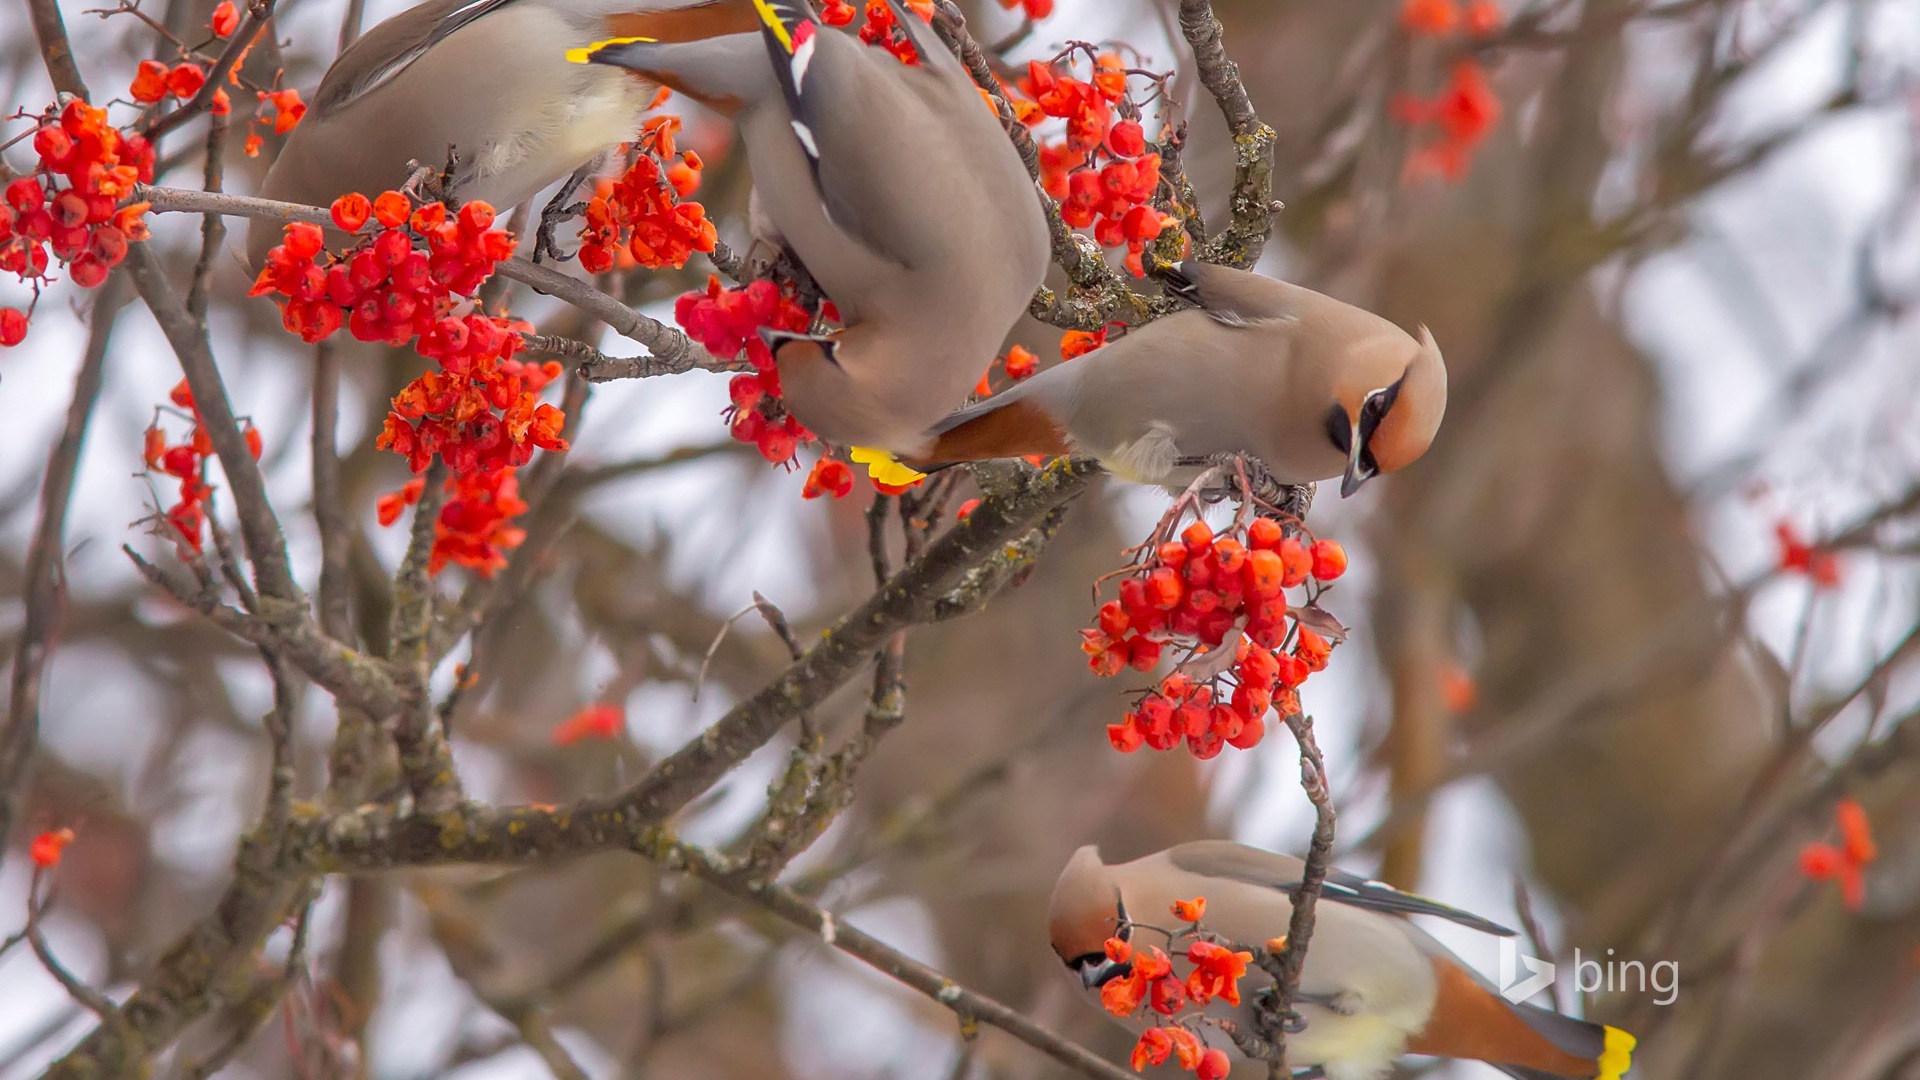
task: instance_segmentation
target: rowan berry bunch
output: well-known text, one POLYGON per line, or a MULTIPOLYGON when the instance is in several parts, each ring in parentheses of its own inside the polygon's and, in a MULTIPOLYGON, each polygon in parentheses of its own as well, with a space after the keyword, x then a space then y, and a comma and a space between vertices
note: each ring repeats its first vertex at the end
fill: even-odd
POLYGON ((309 343, 321 341, 345 325, 353 338, 399 346, 432 332, 458 297, 471 297, 516 247, 512 233, 492 227, 496 214, 486 202, 469 202, 452 214, 440 203, 415 204, 400 191, 388 191, 371 200, 356 192, 338 198, 330 208, 334 225, 355 236, 352 246, 337 255, 326 248, 326 235, 319 225, 299 221, 286 226, 284 242, 270 250, 249 295, 280 295, 284 327, 309 343), (360 233, 370 219, 379 227, 360 233))
MULTIPOLYGON (((911 66, 919 63, 919 57, 910 40, 898 25, 892 10, 884 0, 867 0, 861 8, 843 0, 829 0, 821 9, 820 19, 828 25, 842 27, 852 24, 858 17, 865 16, 858 36, 865 43, 886 49, 903 64, 911 66)), ((925 21, 932 22, 933 12, 932 0, 906 0, 908 8, 925 21)))
MULTIPOLYGON (((213 490, 207 480, 207 467, 215 453, 210 435, 206 432, 189 386, 184 379, 171 390, 169 400, 192 425, 185 440, 171 445, 161 423, 164 407, 156 410, 154 421, 144 433, 143 457, 149 474, 161 474, 178 482, 178 501, 164 511, 167 533, 177 544, 183 557, 196 556, 202 551, 208 504, 213 490)), ((263 451, 262 436, 250 420, 242 419, 242 428, 249 450, 256 461, 263 451)))
MULTIPOLYGON (((511 233, 494 227, 495 213, 485 202, 470 202, 451 212, 440 202, 418 205, 398 191, 387 191, 373 200, 355 192, 334 201, 332 223, 356 239, 339 255, 327 250, 322 227, 307 223, 289 224, 283 244, 269 251, 252 293, 283 296, 283 325, 311 343, 345 328, 358 340, 408 345, 437 364, 397 394, 375 445, 404 456, 413 472, 424 472, 437 457, 448 466, 447 499, 437 520, 429 570, 436 574, 453 562, 487 577, 506 565, 505 553, 525 538, 510 522, 527 507, 518 495, 516 472, 537 450, 566 451, 565 414, 540 396, 564 371, 559 363, 532 364, 515 359, 527 324, 462 308, 516 246, 511 233)), ((379 502, 379 519, 389 526, 424 494, 424 481, 414 481, 379 502)))
POLYGON ((802 497, 809 500, 829 495, 836 499, 844 497, 851 493, 854 485, 854 473, 847 463, 831 457, 821 457, 811 468, 803 486, 802 497))
MULTIPOLYGON (((204 47, 189 45, 169 35, 178 51, 174 64, 152 59, 141 61, 129 89, 129 97, 136 103, 151 106, 172 98, 186 103, 202 91, 216 59, 205 52, 204 47)), ((252 43, 242 51, 242 63, 236 63, 229 69, 228 82, 233 86, 253 89, 260 106, 248 124, 253 129, 269 127, 278 135, 291 131, 304 116, 307 107, 297 89, 277 88, 277 83, 264 87, 251 85, 243 78, 244 58, 252 43)), ((233 0, 223 0, 214 8, 209 25, 213 40, 229 39, 242 21, 233 0)), ((224 86, 215 90, 208 109, 215 116, 225 116, 231 113, 231 98, 224 86)), ((248 157, 257 156, 265 141, 257 129, 248 131, 243 150, 248 157)))
POLYGON ((1302 539, 1271 518, 1256 516, 1219 537, 1204 521, 1195 520, 1176 538, 1142 548, 1134 565, 1123 572, 1117 598, 1101 605, 1094 627, 1082 630, 1082 647, 1095 674, 1109 678, 1131 667, 1143 672, 1155 669, 1170 649, 1187 652, 1171 673, 1143 694, 1121 723, 1108 726, 1109 741, 1124 754, 1144 746, 1167 751, 1183 741, 1195 758, 1211 759, 1226 745, 1248 750, 1263 740, 1267 712, 1277 706, 1283 717, 1299 712, 1298 686, 1326 665, 1333 643, 1301 621, 1304 612, 1318 614, 1319 593, 1346 570, 1345 550, 1334 541, 1302 539), (1305 602, 1299 610, 1289 605, 1285 590, 1305 588, 1305 602), (1232 663, 1218 663, 1215 650, 1233 648, 1232 663))
MULTIPOLYGON (((1157 1023, 1140 1033, 1129 1060, 1136 1072, 1173 1058, 1182 1069, 1195 1072, 1200 1080, 1220 1080, 1230 1073, 1230 1059, 1223 1049, 1207 1046, 1200 1032, 1207 1025, 1219 1026, 1222 1021, 1203 1012, 1216 999, 1237 1007, 1241 1001, 1239 982, 1255 958, 1252 952, 1239 949, 1201 925, 1207 905, 1204 896, 1171 904, 1171 912, 1186 925, 1174 931, 1133 923, 1122 925, 1118 935, 1105 941, 1106 956, 1115 964, 1126 965, 1126 972, 1101 986, 1101 1003, 1111 1015, 1124 1019, 1141 1014, 1157 1023), (1131 945, 1131 936, 1142 929, 1165 934, 1169 948, 1188 968, 1184 978, 1175 975, 1175 960, 1158 947, 1131 945)), ((1267 946, 1276 950, 1284 948, 1284 939, 1276 939, 1267 946)))
MULTIPOLYGON (((122 133, 108 123, 105 111, 77 98, 37 116, 31 142, 38 161, 34 172, 7 183, 0 211, 0 269, 32 285, 36 302, 52 261, 64 264, 72 281, 83 288, 97 287, 126 256, 130 243, 146 239, 145 203, 126 203, 136 184, 152 180, 155 152, 144 137, 122 133)), ((27 336, 32 306, 0 308, 0 346, 16 346, 27 336)))
POLYGON ((1877 859, 1879 853, 1865 808, 1856 800, 1847 797, 1836 804, 1834 817, 1839 843, 1816 841, 1804 846, 1800 854, 1800 864, 1803 875, 1814 881, 1834 880, 1840 888, 1844 905, 1849 910, 1858 910, 1864 906, 1866 897, 1865 868, 1877 859))
MULTIPOLYGON (((585 209, 578 259, 585 270, 596 274, 616 267, 682 268, 694 252, 712 253, 718 235, 702 204, 689 199, 699 187, 703 163, 697 152, 677 149, 675 137, 683 125, 679 117, 661 116, 646 121, 636 146, 637 156, 619 180, 604 181, 585 209)), ((669 92, 663 89, 653 104, 660 105, 669 92)))
POLYGON ((1160 155, 1149 152, 1138 105, 1131 96, 1130 83, 1137 74, 1158 88, 1161 78, 1128 69, 1119 54, 1077 44, 1048 63, 1033 61, 1019 87, 1025 98, 1016 102, 1016 115, 1031 127, 1053 119, 1065 120, 1063 138, 1040 144, 1042 182, 1049 194, 1060 201, 1063 220, 1073 228, 1090 228, 1096 241, 1106 248, 1127 248, 1125 263, 1134 276, 1144 276, 1143 253, 1145 246, 1158 238, 1173 219, 1151 204, 1160 186, 1160 155), (1076 61, 1083 56, 1090 58, 1090 73, 1084 80, 1075 74, 1076 61))
MULTIPOLYGON (((710 276, 705 290, 685 293, 676 300, 675 319, 691 338, 717 357, 745 355, 754 372, 734 375, 729 386, 731 403, 726 416, 734 439, 754 444, 770 463, 785 464, 793 460, 799 446, 815 439, 783 405, 778 372, 772 352, 758 333, 762 327, 804 334, 814 319, 789 290, 769 280, 758 280, 737 288, 724 288, 716 276, 710 276)), ((833 318, 830 304, 823 309, 833 318)))
MULTIPOLYGON (((1402 178, 1409 183, 1431 178, 1456 181, 1464 176, 1475 152, 1501 117, 1502 104, 1492 90, 1482 63, 1470 57, 1452 64, 1448 83, 1430 99, 1401 94, 1392 101, 1393 118, 1424 137, 1406 157, 1402 178)), ((1471 0, 1463 5, 1453 0, 1404 0, 1399 23, 1410 35, 1445 41, 1464 33, 1475 38, 1485 37, 1501 27, 1500 9, 1492 0, 1471 0)))

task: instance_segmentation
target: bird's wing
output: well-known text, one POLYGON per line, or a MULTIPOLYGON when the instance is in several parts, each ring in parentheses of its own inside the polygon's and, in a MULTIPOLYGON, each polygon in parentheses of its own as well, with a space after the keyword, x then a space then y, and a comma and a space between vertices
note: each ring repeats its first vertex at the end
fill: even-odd
MULTIPOLYGON (((1226 841, 1198 841, 1170 848, 1169 856, 1177 866, 1194 873, 1237 880, 1277 889, 1291 897, 1298 892, 1305 863, 1297 857, 1277 854, 1226 841)), ((1329 868, 1320 894, 1323 899, 1371 911, 1399 915, 1432 915, 1481 931, 1502 936, 1514 936, 1515 931, 1471 913, 1345 871, 1329 868)))
POLYGON ((1302 312, 1296 287, 1261 275, 1188 259, 1174 267, 1161 267, 1159 273, 1168 292, 1200 309, 1217 322, 1230 327, 1257 326, 1296 321, 1302 312))
POLYGON ((329 68, 310 105, 315 120, 339 112, 391 80, 450 33, 486 13, 517 0, 429 0, 382 22, 352 43, 329 68))

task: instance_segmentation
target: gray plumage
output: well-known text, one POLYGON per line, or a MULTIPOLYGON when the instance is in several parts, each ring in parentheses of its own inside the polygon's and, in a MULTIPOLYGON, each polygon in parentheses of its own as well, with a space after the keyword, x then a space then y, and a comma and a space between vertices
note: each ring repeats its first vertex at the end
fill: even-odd
POLYGON ((1155 320, 1080 358, 1059 364, 936 425, 937 438, 917 452, 914 459, 932 463, 1049 452, 1049 441, 1098 458, 1115 474, 1139 482, 1181 486, 1195 474, 1193 463, 1216 454, 1246 453, 1262 461, 1278 481, 1300 485, 1354 471, 1391 471, 1420 456, 1431 439, 1445 410, 1445 371, 1438 348, 1423 327, 1418 339, 1382 317, 1303 287, 1260 275, 1189 261, 1170 274, 1172 292, 1198 305, 1155 320), (1371 469, 1360 469, 1329 427, 1337 416, 1341 437, 1360 431, 1371 469), (989 421, 994 413, 1023 402, 1022 419, 989 421), (1361 430, 1370 395, 1394 388, 1373 406, 1379 413, 1361 430))
MULTIPOLYGON (((1292 1066, 1320 1065, 1331 1080, 1375 1080, 1406 1052, 1468 1057, 1493 1063, 1518 1078, 1617 1076, 1625 1070, 1633 1040, 1621 1032, 1501 998, 1496 989, 1405 916, 1423 913, 1494 933, 1513 933, 1478 916, 1333 869, 1323 889, 1294 1006, 1305 1026, 1287 1039, 1292 1066)), ((1201 926, 1241 947, 1257 948, 1288 931, 1304 860, 1225 841, 1189 842, 1127 863, 1105 864, 1092 845, 1076 850, 1054 888, 1049 915, 1053 949, 1091 992, 1127 971, 1107 960, 1101 942, 1117 933, 1124 915, 1134 949, 1168 943, 1150 927, 1175 928, 1169 908, 1176 901, 1206 898, 1201 926)), ((1254 1022, 1254 992, 1272 981, 1250 965, 1238 1007, 1216 999, 1206 1011, 1247 1026, 1254 1022)), ((1184 977, 1188 964, 1176 957, 1175 975, 1184 977)), ((1131 1017, 1122 1021, 1137 1030, 1146 1024, 1131 1017)))
POLYGON ((791 249, 835 305, 846 328, 828 341, 780 341, 776 350, 786 402, 800 420, 830 442, 904 450, 921 444, 931 425, 959 404, 984 372, 1044 277, 1049 245, 1035 187, 999 120, 961 67, 917 17, 895 5, 896 14, 924 61, 905 67, 885 52, 813 23, 794 33, 791 55, 781 52, 774 31, 678 45, 643 43, 609 47, 592 59, 631 68, 735 112, 754 179, 754 217, 759 238, 791 249))
MULTIPOLYGON (((350 190, 372 196, 405 183, 409 160, 438 169, 452 148, 459 155, 452 195, 461 201, 485 200, 503 213, 637 133, 657 87, 620 71, 567 62, 565 54, 667 12, 675 13, 674 33, 698 33, 703 22, 737 31, 752 14, 748 0, 430 0, 384 21, 356 40, 332 65, 261 185, 264 198, 323 206, 350 190)), ((249 238, 249 255, 255 265, 283 232, 276 223, 256 223, 249 238)))

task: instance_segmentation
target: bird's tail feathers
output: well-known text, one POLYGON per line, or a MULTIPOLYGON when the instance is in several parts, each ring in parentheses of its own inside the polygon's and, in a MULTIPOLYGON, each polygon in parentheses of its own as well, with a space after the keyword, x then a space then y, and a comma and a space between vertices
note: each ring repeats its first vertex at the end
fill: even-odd
POLYGON ((917 467, 925 469, 971 461, 1033 456, 1052 456, 1071 453, 1071 446, 1059 420, 1034 398, 1010 390, 952 414, 933 428, 934 439, 925 451, 906 459, 917 467))
MULTIPOLYGON (((1593 1080, 1621 1080, 1631 1065, 1632 1053, 1637 1043, 1634 1036, 1619 1028, 1568 1017, 1548 1009, 1524 1003, 1513 1003, 1512 1010, 1527 1026, 1565 1052, 1593 1063, 1594 1071, 1587 1075, 1593 1080)), ((1555 1074, 1508 1068, 1509 1073, 1524 1080, 1538 1080, 1555 1074)))

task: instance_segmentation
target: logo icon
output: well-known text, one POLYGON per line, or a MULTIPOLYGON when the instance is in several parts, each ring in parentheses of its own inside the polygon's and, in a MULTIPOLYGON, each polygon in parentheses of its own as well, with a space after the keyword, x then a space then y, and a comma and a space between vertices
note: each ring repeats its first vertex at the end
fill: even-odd
POLYGON ((1504 937, 1498 940, 1499 984, 1503 998, 1513 1003, 1521 1003, 1550 986, 1555 978, 1555 964, 1520 952, 1514 938, 1504 937), (1529 974, 1524 980, 1516 981, 1519 975, 1518 966, 1523 962, 1529 974))

